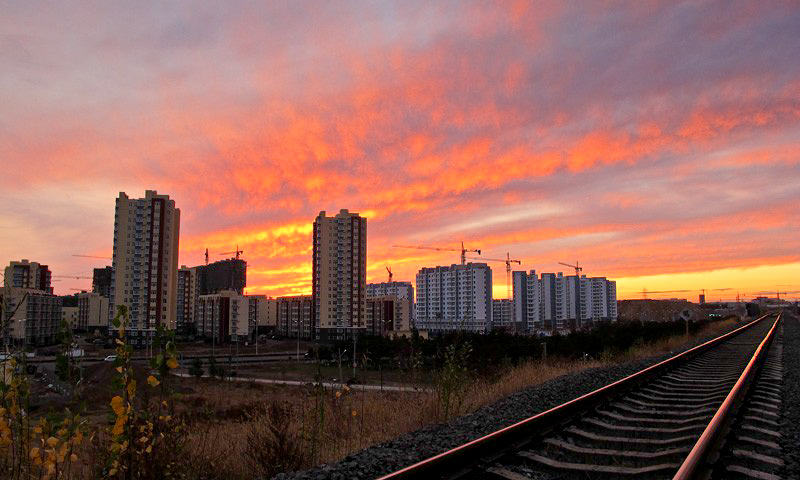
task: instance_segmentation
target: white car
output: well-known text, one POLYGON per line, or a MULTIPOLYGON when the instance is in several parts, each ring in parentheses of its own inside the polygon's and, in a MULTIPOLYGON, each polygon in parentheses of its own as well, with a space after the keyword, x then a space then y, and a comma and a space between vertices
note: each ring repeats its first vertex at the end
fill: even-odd
POLYGON ((109 355, 103 359, 105 360, 103 361, 109 362, 113 362, 117 359, 117 355, 115 355, 111 354, 113 355, 109 355))

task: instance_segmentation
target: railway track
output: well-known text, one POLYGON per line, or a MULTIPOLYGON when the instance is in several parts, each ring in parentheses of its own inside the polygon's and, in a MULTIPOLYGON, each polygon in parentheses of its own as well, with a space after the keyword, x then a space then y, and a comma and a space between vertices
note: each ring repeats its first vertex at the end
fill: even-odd
POLYGON ((385 476, 381 479, 441 478, 456 479, 493 478, 512 480, 539 479, 671 478, 678 479, 707 478, 752 478, 776 480, 781 464, 777 422, 780 411, 781 345, 780 316, 766 315, 729 333, 583 396, 463 445, 385 476))

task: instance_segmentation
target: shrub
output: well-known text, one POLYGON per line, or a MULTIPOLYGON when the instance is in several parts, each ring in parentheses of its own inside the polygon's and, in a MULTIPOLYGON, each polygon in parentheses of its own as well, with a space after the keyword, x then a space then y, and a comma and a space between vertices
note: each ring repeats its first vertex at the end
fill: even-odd
POLYGON ((247 433, 244 457, 253 475, 262 478, 270 478, 279 473, 295 471, 301 468, 308 460, 301 436, 292 426, 297 423, 292 421, 292 407, 273 400, 265 411, 255 415, 247 433))

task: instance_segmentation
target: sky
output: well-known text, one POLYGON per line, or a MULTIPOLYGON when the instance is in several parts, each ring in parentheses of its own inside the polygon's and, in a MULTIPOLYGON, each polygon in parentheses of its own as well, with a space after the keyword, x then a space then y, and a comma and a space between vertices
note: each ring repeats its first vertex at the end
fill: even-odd
MULTIPOLYGON (((368 217, 368 281, 385 281, 389 265, 396 280, 413 280, 420 267, 458 263, 460 253, 396 248, 395 244, 457 247, 461 241, 487 258, 513 257, 523 262, 514 269, 571 272, 557 262, 580 263, 584 274, 618 280, 618 298, 641 298, 641 291, 691 291, 649 295, 695 299, 701 287, 712 300, 772 290, 800 292, 800 1, 748 2, 425 1, 159 2, 0 1, 0 262, 25 258, 50 265, 54 275, 88 276, 105 261, 71 256, 112 254, 114 202, 120 191, 141 198, 147 188, 170 195, 181 210, 180 265, 201 265, 206 247, 213 261, 240 246, 248 263, 248 292, 275 296, 311 292, 311 224, 320 211, 350 210, 368 217)), ((491 262, 495 298, 506 297, 505 263, 491 262)), ((91 286, 91 279, 62 279, 53 286, 60 295, 91 286)))

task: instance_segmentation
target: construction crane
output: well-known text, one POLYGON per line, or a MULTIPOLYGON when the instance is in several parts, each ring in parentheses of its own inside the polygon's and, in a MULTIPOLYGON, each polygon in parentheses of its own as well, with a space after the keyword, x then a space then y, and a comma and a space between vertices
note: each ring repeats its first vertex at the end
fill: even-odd
POLYGON ((392 283, 393 279, 393 274, 390 266, 386 266, 388 267, 385 267, 388 273, 388 283, 392 283))
POLYGON ((240 250, 237 243, 236 249, 235 251, 229 252, 220 253, 220 255, 224 256, 225 255, 231 255, 235 254, 235 258, 238 259, 239 259, 240 254, 243 253, 243 250, 240 250))
POLYGON ((576 277, 579 277, 582 270, 582 266, 581 268, 576 260, 576 264, 574 265, 569 264, 561 262, 557 262, 561 265, 563 265, 575 269, 576 277))
POLYGON ((112 257, 99 256, 89 255, 84 255, 74 254, 71 256, 76 257, 90 258, 103 259, 112 260, 112 257))
POLYGON ((705 300, 705 295, 706 291, 725 291, 732 290, 732 288, 728 287, 723 288, 708 289, 702 288, 698 290, 702 292, 703 300, 704 302, 705 300))
POLYGON ((481 258, 468 257, 469 259, 476 260, 487 261, 504 262, 506 265, 506 273, 507 293, 507 297, 509 300, 512 298, 511 283, 511 264, 514 263, 521 265, 521 260, 511 259, 510 257, 510 253, 507 253, 507 259, 481 258))
MULTIPOLYGON (((205 251, 205 265, 208 265, 209 261, 209 255, 208 248, 206 248, 205 251)), ((238 247, 237 245, 237 249, 238 251, 238 247)))
POLYGON ((80 279, 87 279, 91 280, 94 278, 92 277, 73 275, 51 275, 51 278, 59 278, 80 279))
POLYGON ((582 301, 581 303, 580 292, 581 288, 580 273, 582 271, 582 267, 580 267, 577 260, 574 266, 563 262, 557 262, 560 264, 575 269, 576 283, 575 281, 576 303, 576 322, 579 328, 582 322, 581 307, 582 301))
POLYGON ((643 295, 643 299, 646 300, 647 298, 647 294, 657 294, 676 293, 680 293, 691 292, 691 290, 682 290, 660 291, 648 291, 645 286, 644 288, 643 286, 643 290, 635 293, 640 293, 643 295))
POLYGON ((464 265, 466 264, 466 253, 470 252, 473 253, 481 254, 481 249, 466 249, 462 240, 461 244, 461 248, 434 247, 428 246, 397 245, 393 245, 392 247, 399 248, 409 248, 430 250, 441 251, 461 251, 461 264, 464 265))

